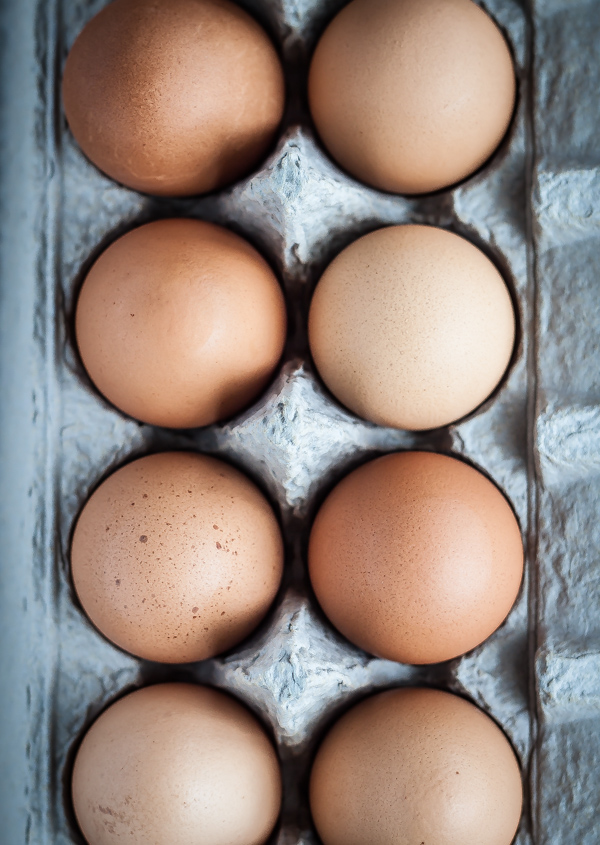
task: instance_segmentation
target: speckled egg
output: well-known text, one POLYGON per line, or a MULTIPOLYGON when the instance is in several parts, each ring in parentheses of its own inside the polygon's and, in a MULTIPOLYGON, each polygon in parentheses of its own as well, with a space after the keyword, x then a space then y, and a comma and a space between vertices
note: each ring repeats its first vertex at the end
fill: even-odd
POLYGON ((337 629, 351 641, 377 656, 405 663, 424 664, 446 661, 473 649, 494 632, 508 614, 516 598, 522 578, 524 557, 519 525, 505 497, 483 474, 456 458, 425 452, 409 452, 386 455, 363 465, 344 478, 329 495, 318 512, 311 532, 308 557, 311 582, 321 607, 337 629))
POLYGON ((84 280, 77 304, 75 322, 77 344, 86 370, 99 391, 122 411, 148 424, 177 428, 206 426, 235 414, 258 396, 271 378, 282 353, 286 334, 286 311, 282 289, 268 264, 247 241, 221 226, 193 219, 169 219, 154 221, 130 231, 111 244, 95 261, 84 280))
POLYGON ((124 697, 104 711, 84 737, 75 760, 72 782, 73 805, 77 819, 88 845, 235 845, 263 845, 278 819, 281 797, 281 779, 275 750, 254 716, 233 698, 209 688, 187 684, 166 684, 143 688, 124 697))
POLYGON ((499 28, 480 6, 470 0, 354 0, 343 7, 325 31, 318 44, 310 68, 309 89, 310 109, 322 141, 337 161, 353 175, 371 185, 387 191, 411 194, 428 192, 447 187, 471 174, 491 156, 507 131, 514 108, 516 84, 510 50, 499 28))
POLYGON ((508 741, 493 721, 474 706, 461 698, 437 690, 408 688, 385 692, 366 699, 343 716, 328 733, 317 754, 310 779, 310 801, 313 817, 323 845, 508 845, 512 842, 518 826, 522 807, 522 786, 518 762, 508 741))
POLYGON ((278 590, 283 568, 283 546, 279 526, 269 503, 249 479, 228 464, 208 456, 185 452, 170 452, 143 457, 114 472, 94 492, 82 510, 74 530, 71 552, 71 567, 74 586, 82 606, 94 625, 112 642, 135 655, 150 660, 175 663, 203 660, 228 649, 248 635, 264 617, 278 590))
POLYGON ((214 190, 244 175, 266 154, 282 117, 284 105, 284 78, 279 58, 265 31, 240 6, 227 0, 113 0, 87 24, 71 48, 66 62, 62 90, 65 113, 73 135, 91 161, 112 178, 133 189, 157 195, 191 195, 214 190))
POLYGON ((510 294, 501 274, 483 252, 460 236, 432 226, 403 225, 376 230, 352 243, 333 260, 318 282, 309 311, 309 345, 319 373, 333 394, 353 412, 377 424, 413 430, 423 430, 449 425, 476 409, 496 388, 509 365, 515 342, 516 322, 510 294))

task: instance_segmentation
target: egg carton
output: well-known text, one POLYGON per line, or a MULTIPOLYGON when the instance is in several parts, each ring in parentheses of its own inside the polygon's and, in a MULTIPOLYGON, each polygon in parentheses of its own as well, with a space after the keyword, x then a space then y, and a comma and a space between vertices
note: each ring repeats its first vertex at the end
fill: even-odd
POLYGON ((143 196, 112 183, 86 160, 67 130, 57 89, 67 51, 83 26, 106 0, 15 0, 0 7, 0 35, 4 35, 4 148, 12 158, 0 181, 0 200, 4 212, 2 344, 2 524, 2 740, 6 762, 0 774, 1 844, 82 845, 69 800, 70 772, 77 743, 99 712, 116 697, 143 684, 172 680, 208 683, 232 692, 258 714, 272 734, 282 763, 284 790, 282 816, 271 845, 317 845, 307 800, 308 775, 316 747, 333 719, 365 694, 392 686, 426 684, 455 692, 472 700, 501 725, 514 746, 524 773, 525 805, 516 845, 596 845, 600 840, 598 760, 600 755, 600 615, 597 608, 600 469, 600 358, 596 336, 600 313, 597 294, 600 160, 593 123, 600 83, 600 62, 592 60, 600 38, 600 14, 594 0, 487 0, 481 3, 503 30, 513 52, 518 83, 517 111, 506 138, 488 165, 455 188, 412 199, 375 191, 348 177, 329 159, 314 132, 306 104, 305 84, 309 58, 318 36, 345 0, 246 0, 241 4, 266 26, 284 59, 289 100, 280 136, 263 167, 231 188, 206 197, 174 200, 143 196), (526 574, 517 602, 503 626, 475 651, 443 664, 419 668, 374 658, 342 639, 320 611, 307 577, 306 554, 311 521, 328 490, 351 469, 375 455, 402 449, 424 449, 460 456, 484 472, 505 492, 517 514, 526 547, 526 574), (97 482, 130 458, 166 449, 191 449, 221 456, 247 472, 271 500, 281 521, 286 547, 285 575, 275 605, 257 631, 236 650, 200 664, 166 666, 139 660, 110 645, 88 622, 73 592, 68 561, 73 522, 97 482), (272 384, 251 408, 226 424, 175 433, 141 424, 115 411, 93 388, 75 351, 73 317, 77 291, 94 258, 115 238, 145 221, 185 215, 224 224, 250 240, 271 263, 285 291, 290 323, 285 353, 272 384), (325 389, 309 357, 306 327, 310 297, 321 272, 342 248, 369 230, 396 223, 432 223, 463 235, 485 251, 501 270, 513 295, 520 330, 508 375, 486 404, 457 425, 421 434, 378 427, 350 415, 325 389))

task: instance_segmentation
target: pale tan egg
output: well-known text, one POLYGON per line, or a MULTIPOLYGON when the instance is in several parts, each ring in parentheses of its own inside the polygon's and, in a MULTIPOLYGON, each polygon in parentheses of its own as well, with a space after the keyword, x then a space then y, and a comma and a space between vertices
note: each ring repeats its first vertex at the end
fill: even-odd
POLYGON ((501 274, 484 253, 462 237, 433 226, 405 225, 379 229, 355 241, 342 251, 325 270, 314 292, 309 315, 309 344, 317 369, 332 393, 353 412, 377 424, 415 430, 431 429, 452 423, 476 409, 496 388, 509 365, 515 342, 516 320, 510 294, 501 274))
POLYGON ((323 741, 313 766, 310 783, 310 801, 313 818, 323 845, 499 845, 510 845, 518 827, 522 805, 522 786, 518 762, 508 741, 493 721, 470 703, 454 695, 431 689, 406 688, 390 691, 370 697, 351 709, 333 727, 323 741))
POLYGON ((204 426, 234 415, 258 396, 271 377, 282 353, 286 334, 286 311, 282 291, 269 265, 248 242, 223 227, 192 219, 159 220, 130 231, 110 245, 93 264, 84 281, 77 304, 75 326, 78 347, 87 372, 100 392, 123 412, 150 424, 178 428, 204 426))
POLYGON ((320 508, 311 531, 308 556, 311 583, 321 607, 336 628, 352 642, 377 656, 405 663, 428 664, 452 659, 476 647, 496 630, 508 614, 518 594, 523 574, 523 546, 518 523, 505 497, 483 474, 455 458, 428 452, 406 452, 387 455, 367 463, 350 473, 335 487, 320 508))
POLYGON ((76 756, 72 780, 72 795, 75 814, 88 845, 259 845, 266 841, 276 822, 281 803, 281 781, 278 761, 274 748, 254 716, 236 700, 216 690, 188 684, 163 684, 144 688, 122 698, 102 713, 86 734, 76 756))
POLYGON ((283 568, 283 544, 277 520, 263 495, 245 475, 219 459, 188 452, 169 452, 142 457, 114 472, 97 488, 84 507, 76 523, 71 547, 71 569, 75 589, 85 612, 102 634, 125 650, 148 660, 176 663, 204 660, 232 647, 248 635, 264 617, 277 593, 283 568))
POLYGON ((514 108, 516 84, 511 55, 505 39, 491 18, 471 0, 353 0, 334 18, 319 41, 310 67, 309 88, 310 109, 321 139, 333 157, 353 175, 368 184, 387 191, 410 194, 428 192, 447 187, 471 174, 491 156, 507 131, 514 108))
POLYGON ((113 0, 86 25, 71 49, 65 66, 62 90, 66 117, 73 135, 91 161, 112 178, 135 190, 161 195, 190 195, 214 190, 246 174, 267 152, 282 117, 284 105, 284 80, 279 58, 265 31, 241 7, 226 0, 113 0))

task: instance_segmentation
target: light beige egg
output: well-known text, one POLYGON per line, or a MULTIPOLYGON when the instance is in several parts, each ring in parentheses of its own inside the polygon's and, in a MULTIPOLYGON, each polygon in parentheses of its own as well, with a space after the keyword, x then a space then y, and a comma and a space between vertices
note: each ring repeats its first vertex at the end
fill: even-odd
POLYGON ((484 253, 462 237, 432 226, 404 225, 379 229, 361 238, 342 251, 326 269, 315 290, 309 313, 309 339, 311 352, 318 371, 331 392, 354 413, 378 424, 413 430, 430 429, 451 424, 476 409, 495 390, 509 364, 514 347, 516 326, 510 293, 500 273, 484 253))
POLYGON ((204 660, 228 649, 246 637, 263 618, 277 593, 283 569, 283 545, 279 526, 270 505, 253 483, 239 471, 215 458, 188 452, 168 452, 142 457, 116 471, 97 488, 84 507, 76 523, 71 547, 71 569, 75 590, 85 612, 100 632, 121 648, 147 660, 176 663, 204 660))
POLYGON ((278 819, 281 797, 281 781, 277 756, 267 736, 252 714, 234 699, 213 689, 186 684, 166 684, 143 688, 117 701, 96 720, 85 736, 76 756, 72 780, 72 798, 77 819, 88 845, 263 845, 278 819))
POLYGON ((326 736, 317 754, 310 779, 310 801, 313 818, 323 845, 502 845, 510 845, 517 830, 522 806, 522 786, 518 763, 510 744, 494 722, 471 704, 456 696, 436 690, 407 688, 390 691, 370 697, 354 707, 337 722, 326 736))
POLYGON ((248 242, 223 227, 192 219, 159 220, 130 231, 110 245, 93 264, 84 281, 77 304, 75 326, 78 347, 87 372, 100 392, 122 411, 152 425, 179 428, 204 426, 234 415, 258 396, 271 378, 282 353, 286 334, 286 311, 282 291, 269 265, 248 242))
POLYGON ((311 582, 322 609, 337 629, 355 644, 381 657, 406 663, 425 664, 450 660, 472 649, 492 634, 505 619, 517 597, 523 574, 523 546, 518 523, 505 497, 483 474, 456 458, 425 452, 405 452, 388 455, 366 463, 346 476, 331 492, 319 510, 310 535, 308 558, 311 582))
POLYGON ((161 195, 190 195, 214 190, 246 174, 267 152, 282 117, 284 105, 284 78, 279 58, 265 31, 240 6, 227 0, 113 0, 86 25, 71 49, 65 66, 62 90, 65 113, 73 135, 91 161, 112 178, 135 190, 161 195))
POLYGON ((500 30, 482 8, 469 0, 353 0, 334 18, 319 41, 310 67, 309 90, 310 109, 321 139, 334 158, 353 175, 371 185, 387 191, 410 194, 428 192, 447 187, 471 174, 491 156, 508 129, 515 103, 515 78, 510 51, 500 30))

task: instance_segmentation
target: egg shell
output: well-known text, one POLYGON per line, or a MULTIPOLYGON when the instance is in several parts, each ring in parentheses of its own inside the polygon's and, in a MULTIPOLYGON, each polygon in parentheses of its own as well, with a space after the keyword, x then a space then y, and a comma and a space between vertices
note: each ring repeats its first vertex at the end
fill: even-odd
POLYGON ((85 736, 75 759, 72 781, 72 798, 77 819, 88 845, 263 845, 278 819, 281 797, 281 780, 276 753, 261 726, 246 708, 230 697, 213 689, 185 684, 164 684, 141 689, 117 701, 98 718, 85 736))
POLYGON ((310 67, 309 94, 311 113, 324 144, 342 166, 359 179, 382 190, 408 194, 429 192, 451 185, 472 173, 490 157, 506 133, 514 108, 516 87, 512 59, 506 41, 490 17, 471 0, 353 0, 336 16, 319 41, 310 67))
POLYGON ((432 226, 402 225, 379 229, 357 240, 341 252, 326 269, 315 289, 309 313, 309 338, 311 353, 322 379, 336 397, 354 413, 380 425, 421 431, 451 424, 476 409, 496 388, 509 364, 515 343, 516 321, 509 291, 499 271, 480 249, 456 234, 432 226))
POLYGON ((354 644, 377 656, 405 663, 424 664, 444 661, 468 652, 492 634, 507 616, 516 598, 522 578, 524 554, 517 520, 502 493, 481 473, 455 458, 427 452, 407 452, 387 455, 365 464, 341 480, 321 506, 311 530, 308 557, 311 582, 321 607, 336 628, 354 644))
POLYGON ((269 265, 247 241, 225 228, 207 222, 189 219, 172 219, 150 222, 121 236, 100 255, 87 274, 78 299, 75 322, 76 337, 83 364, 98 389, 123 412, 152 425, 180 428, 204 426, 233 415, 258 396, 270 379, 282 353, 286 334, 286 310, 282 291, 269 265))
POLYGON ((279 58, 266 33, 243 9, 227 0, 113 0, 88 23, 72 46, 65 65, 62 89, 64 108, 71 131, 89 159, 113 179, 135 190, 158 195, 190 195, 211 191, 241 177, 266 154, 282 117, 284 104, 284 80, 279 58))
POLYGON ((238 470, 214 458, 184 451, 145 456, 117 470, 96 489, 82 510, 74 530, 71 552, 71 571, 76 592, 88 617, 107 638, 127 651, 149 660, 178 663, 202 660, 224 651, 244 639, 264 617, 278 590, 283 568, 283 544, 278 523, 269 504, 251 481, 238 470))
POLYGON ((518 763, 510 744, 494 722, 471 704, 456 696, 435 690, 407 688, 390 691, 368 698, 347 712, 333 727, 321 745, 311 773, 310 800, 313 817, 323 845, 442 845, 510 845, 518 826, 522 807, 522 787, 518 763))

